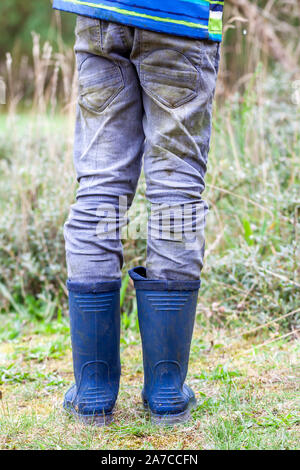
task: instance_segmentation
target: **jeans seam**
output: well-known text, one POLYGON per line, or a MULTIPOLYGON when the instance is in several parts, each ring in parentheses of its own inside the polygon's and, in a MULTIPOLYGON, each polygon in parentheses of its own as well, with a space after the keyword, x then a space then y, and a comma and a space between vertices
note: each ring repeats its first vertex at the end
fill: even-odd
POLYGON ((101 19, 99 22, 100 23, 99 27, 100 26, 99 30, 100 28, 99 40, 100 44, 99 45, 102 52, 103 52, 103 26, 102 28, 103 24, 102 20, 101 19))
POLYGON ((120 36, 124 46, 130 51, 131 51, 132 45, 130 43, 125 30, 126 26, 120 25, 120 36))

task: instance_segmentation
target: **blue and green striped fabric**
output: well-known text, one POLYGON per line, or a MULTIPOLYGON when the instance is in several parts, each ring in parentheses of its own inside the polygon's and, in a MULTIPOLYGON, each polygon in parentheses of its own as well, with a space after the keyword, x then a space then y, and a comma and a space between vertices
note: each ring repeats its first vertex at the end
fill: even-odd
POLYGON ((219 42, 222 40, 222 20, 224 0, 54 0, 53 7, 57 9, 96 18, 160 32, 196 38, 208 39, 219 42))

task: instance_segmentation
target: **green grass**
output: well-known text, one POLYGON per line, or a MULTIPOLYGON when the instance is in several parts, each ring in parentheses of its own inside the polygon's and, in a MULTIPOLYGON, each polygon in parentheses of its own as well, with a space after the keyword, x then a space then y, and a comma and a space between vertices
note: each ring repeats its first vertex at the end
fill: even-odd
POLYGON ((102 429, 83 426, 64 414, 61 406, 64 393, 73 380, 70 345, 66 322, 63 318, 60 322, 50 325, 50 330, 58 332, 49 334, 46 323, 36 320, 25 327, 24 334, 10 341, 1 342, 0 351, 0 388, 1 392, 0 411, 0 448, 5 449, 158 449, 296 449, 299 443, 299 404, 296 399, 299 388, 297 381, 297 357, 299 353, 299 346, 295 340, 274 342, 256 352, 252 345, 263 342, 264 336, 258 336, 252 341, 243 339, 231 340, 229 330, 214 330, 206 331, 197 323, 193 344, 188 382, 196 392, 198 405, 189 424, 175 427, 172 432, 167 428, 157 428, 151 425, 142 408, 140 397, 143 379, 141 349, 139 336, 135 329, 124 329, 121 346, 123 372, 115 422, 112 426, 102 429), (223 338, 223 347, 210 347, 220 334, 223 338))

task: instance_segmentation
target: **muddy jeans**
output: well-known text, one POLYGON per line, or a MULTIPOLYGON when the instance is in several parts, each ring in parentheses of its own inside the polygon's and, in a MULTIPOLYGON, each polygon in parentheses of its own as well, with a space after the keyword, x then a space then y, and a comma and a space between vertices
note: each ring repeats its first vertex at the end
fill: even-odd
POLYGON ((152 209, 148 230, 147 276, 152 279, 199 280, 203 264, 205 218, 208 208, 201 196, 204 190, 212 120, 212 106, 219 62, 219 43, 167 35, 78 16, 76 31, 77 38, 75 47, 79 76, 79 99, 77 111, 74 158, 79 186, 76 203, 72 206, 69 218, 65 226, 65 236, 69 277, 72 281, 90 282, 120 279, 123 257, 120 229, 125 223, 124 206, 130 207, 134 198, 143 160, 147 190, 146 195, 152 209), (112 225, 118 236, 112 236, 112 225), (161 229, 168 224, 168 230, 161 229))

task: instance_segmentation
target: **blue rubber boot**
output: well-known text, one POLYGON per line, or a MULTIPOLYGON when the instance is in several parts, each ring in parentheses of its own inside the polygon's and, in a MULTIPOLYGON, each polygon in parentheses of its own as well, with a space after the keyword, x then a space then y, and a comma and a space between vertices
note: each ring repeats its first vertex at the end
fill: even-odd
POLYGON ((71 331, 75 383, 66 394, 64 402, 64 408, 82 423, 102 426, 113 421, 113 413, 118 394, 121 370, 120 361, 120 281, 112 281, 93 284, 83 284, 68 282, 71 331))
POLYGON ((142 340, 145 383, 142 395, 144 406, 149 409, 152 422, 159 425, 172 425, 188 421, 190 417, 190 409, 196 405, 196 401, 194 393, 185 383, 188 367, 190 348, 194 325, 198 293, 200 286, 200 281, 163 281, 147 280, 145 268, 140 267, 128 272, 134 281, 137 295, 139 323, 142 340))

